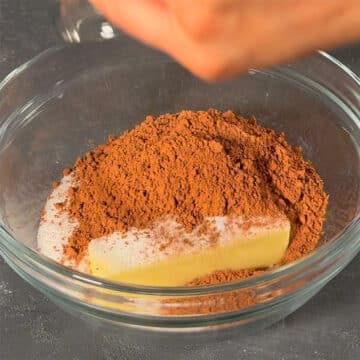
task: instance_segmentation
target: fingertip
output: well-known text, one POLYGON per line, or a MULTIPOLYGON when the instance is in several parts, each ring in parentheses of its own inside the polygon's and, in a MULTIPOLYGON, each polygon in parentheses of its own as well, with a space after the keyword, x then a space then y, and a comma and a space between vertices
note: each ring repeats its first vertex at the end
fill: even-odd
POLYGON ((240 63, 233 64, 225 57, 216 57, 209 54, 203 55, 193 54, 189 56, 185 53, 182 52, 178 53, 171 54, 176 61, 177 61, 190 71, 194 75, 210 83, 216 82, 223 81, 228 79, 235 75, 236 75, 248 69, 240 63))

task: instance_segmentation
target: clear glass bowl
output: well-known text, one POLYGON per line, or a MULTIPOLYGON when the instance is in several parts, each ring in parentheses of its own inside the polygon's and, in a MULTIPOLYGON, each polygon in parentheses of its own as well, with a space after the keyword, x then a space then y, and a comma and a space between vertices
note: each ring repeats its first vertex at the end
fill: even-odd
POLYGON ((360 177, 359 144, 360 140, 359 109, 360 88, 358 78, 344 66, 327 54, 319 53, 303 61, 271 70, 253 70, 238 78, 218 84, 209 84, 195 78, 174 62, 162 55, 125 42, 109 42, 82 45, 49 50, 13 72, 2 82, 0 90, 0 252, 8 264, 23 278, 64 308, 95 323, 119 326, 128 325, 171 332, 216 329, 221 329, 235 325, 238 330, 257 329, 281 319, 302 305, 317 292, 355 256, 360 247, 359 226, 359 195, 360 177), (211 107, 234 110, 245 116, 254 116, 263 124, 285 133, 292 144, 302 146, 306 157, 313 162, 324 179, 330 202, 325 231, 320 247, 309 256, 297 262, 248 280, 214 286, 190 288, 162 288, 142 287, 105 281, 66 268, 48 259, 36 252, 36 234, 41 210, 55 180, 60 178, 64 167, 70 167, 77 157, 106 140, 109 134, 120 133, 144 119, 145 115, 179 111, 183 109, 207 109, 211 107))

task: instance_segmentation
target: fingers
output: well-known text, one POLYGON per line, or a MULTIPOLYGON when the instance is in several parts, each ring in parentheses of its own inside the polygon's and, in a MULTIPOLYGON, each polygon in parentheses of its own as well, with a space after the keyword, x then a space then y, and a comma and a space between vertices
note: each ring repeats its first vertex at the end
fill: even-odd
POLYGON ((251 67, 263 67, 294 59, 318 48, 325 48, 352 40, 360 36, 360 0, 301 0, 185 0, 91 0, 115 23, 127 32, 148 44, 167 52, 196 75, 209 80, 223 79, 246 70, 251 67))
POLYGON ((194 2, 190 0, 168 0, 169 8, 173 11, 178 27, 178 31, 188 41, 190 54, 193 58, 188 58, 183 51, 176 47, 176 42, 171 50, 172 55, 196 74, 209 79, 216 80, 237 74, 251 67, 266 67, 295 59, 319 48, 325 49, 360 38, 360 1, 356 0, 305 0, 301 1, 293 0, 198 0, 194 2), (192 11, 186 11, 190 6, 192 11))
MULTIPOLYGON (((96 7, 115 24, 128 33, 142 41, 150 45, 166 52, 172 56, 196 75, 208 79, 214 79, 222 76, 223 68, 222 58, 209 56, 209 51, 200 46, 179 24, 175 17, 176 13, 169 8, 168 0, 130 0, 91 0, 96 7)), ((189 10, 192 8, 190 2, 186 5, 189 10)), ((196 13, 201 10, 198 6, 196 13)))

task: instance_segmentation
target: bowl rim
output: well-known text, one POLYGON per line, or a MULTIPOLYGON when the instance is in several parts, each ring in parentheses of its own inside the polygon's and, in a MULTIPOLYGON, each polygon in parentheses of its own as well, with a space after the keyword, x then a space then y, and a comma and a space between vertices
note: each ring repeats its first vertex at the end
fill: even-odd
MULTIPOLYGON (((227 283, 211 285, 194 286, 172 287, 145 286, 111 281, 104 279, 75 270, 65 266, 41 254, 20 242, 0 223, 0 246, 3 241, 4 245, 22 257, 27 257, 37 264, 68 278, 76 280, 83 284, 95 286, 113 291, 126 292, 132 294, 140 294, 164 296, 195 295, 220 293, 225 291, 236 290, 252 287, 302 270, 313 265, 319 261, 324 261, 330 263, 346 248, 350 246, 360 236, 360 212, 358 212, 349 225, 339 234, 331 238, 331 241, 323 245, 309 254, 293 262, 265 272, 264 274, 227 283)), ((65 48, 64 46, 56 46, 48 49, 18 67, 8 74, 0 83, 0 93, 6 89, 6 86, 39 61, 65 48)), ((323 51, 318 51, 311 57, 316 57, 336 67, 352 80, 360 91, 360 78, 345 65, 328 53, 323 51)), ((271 69, 250 69, 249 72, 268 74, 274 74, 283 67, 278 67, 271 69)), ((360 122, 357 116, 352 113, 351 119, 360 131, 360 122)), ((167 58, 168 62, 175 63, 175 61, 167 58)), ((300 73, 299 76, 306 80, 300 73)))

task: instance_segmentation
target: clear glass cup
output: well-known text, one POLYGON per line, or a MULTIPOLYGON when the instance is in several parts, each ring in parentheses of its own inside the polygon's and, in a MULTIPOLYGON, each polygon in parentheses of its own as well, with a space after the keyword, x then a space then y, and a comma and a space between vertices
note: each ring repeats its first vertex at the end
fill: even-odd
POLYGON ((118 37, 120 34, 116 27, 109 22, 86 0, 58 0, 54 10, 54 18, 57 29, 65 41, 72 43, 75 43, 91 41, 99 41, 112 39, 118 37))
POLYGON ((23 278, 65 309, 98 325, 121 327, 127 326, 178 333, 190 332, 207 333, 211 329, 221 330, 235 326, 237 333, 261 328, 282 318, 298 308, 316 293, 356 255, 360 247, 359 207, 360 203, 360 160, 359 156, 360 134, 360 81, 353 73, 326 53, 319 53, 303 61, 270 70, 253 70, 237 78, 218 84, 209 84, 194 77, 173 61, 155 51, 138 47, 128 40, 123 40, 120 45, 115 41, 89 43, 49 50, 14 71, 0 85, 0 252, 8 264, 23 278), (330 202, 325 230, 321 246, 306 258, 255 278, 222 285, 199 287, 165 288, 144 287, 107 281, 68 269, 39 254, 36 247, 36 234, 41 210, 50 191, 52 182, 61 177, 63 168, 71 166, 77 157, 105 141, 109 134, 118 134, 136 124, 149 114, 158 114, 186 109, 206 109, 210 107, 232 109, 245 116, 256 116, 261 124, 284 132, 292 144, 302 146, 306 157, 314 163, 324 179, 330 202))

